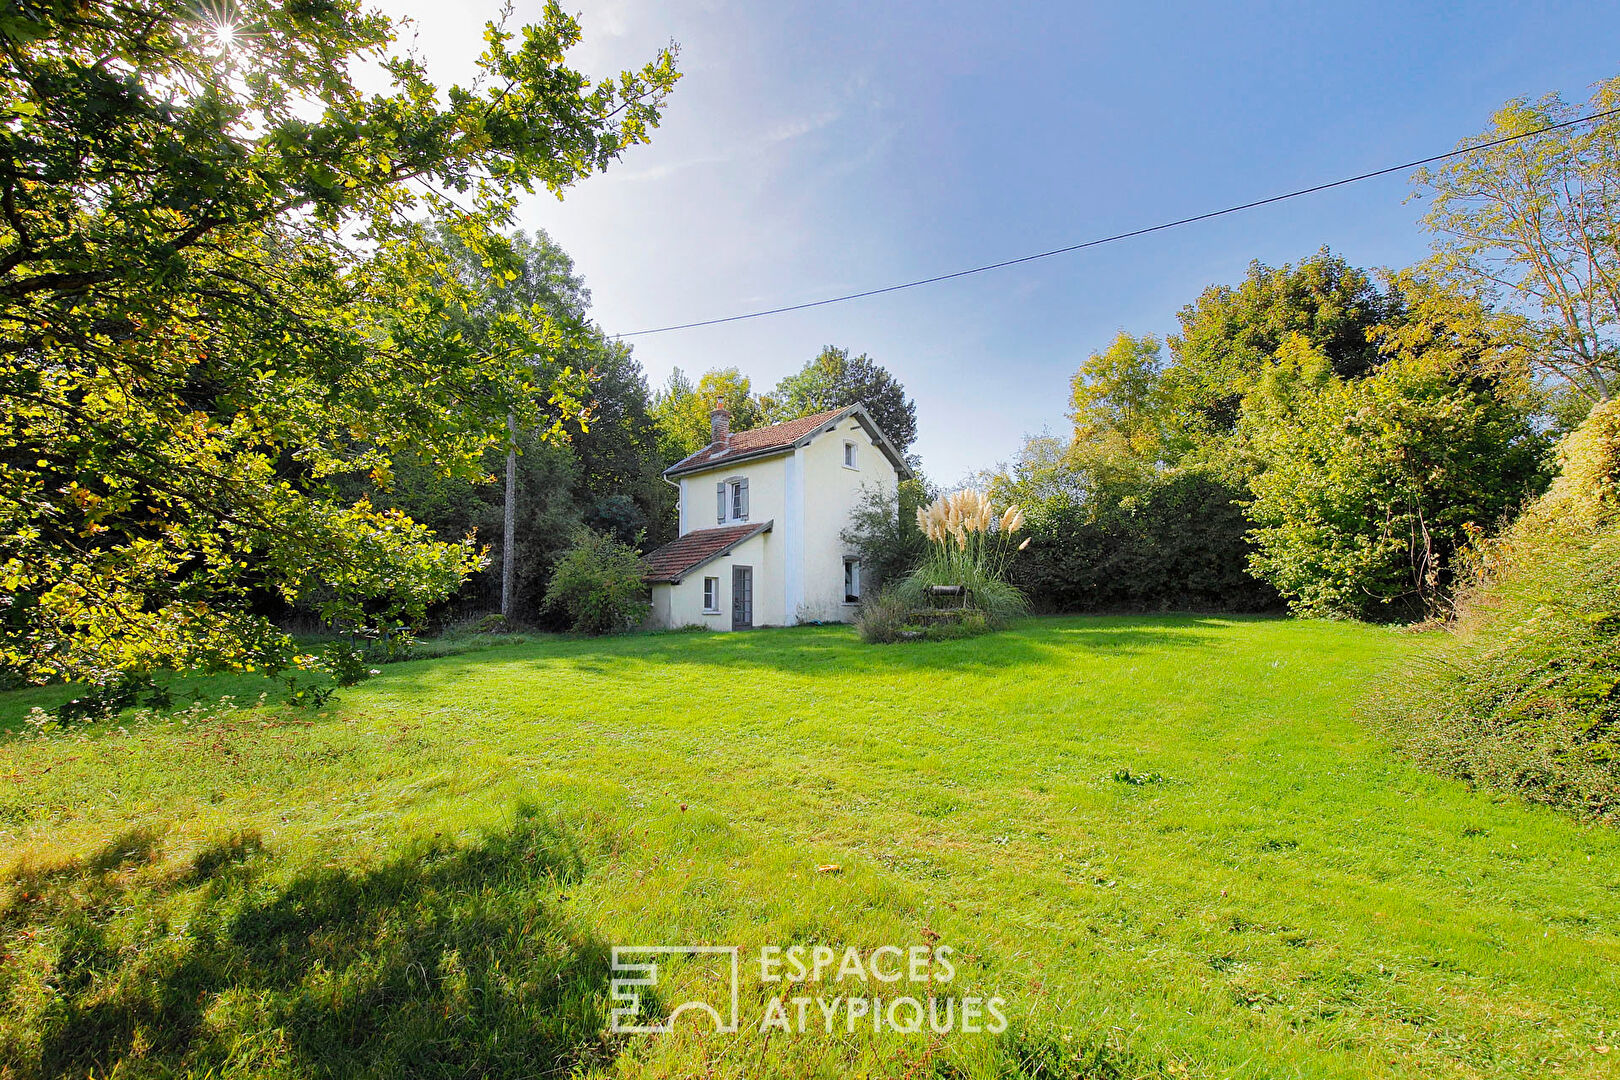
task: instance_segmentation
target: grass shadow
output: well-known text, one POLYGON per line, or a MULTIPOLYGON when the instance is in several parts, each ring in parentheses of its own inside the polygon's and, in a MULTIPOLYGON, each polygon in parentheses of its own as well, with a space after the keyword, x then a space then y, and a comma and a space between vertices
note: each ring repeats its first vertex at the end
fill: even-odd
POLYGON ((538 815, 523 812, 510 826, 468 846, 434 843, 371 870, 312 869, 272 882, 274 860, 255 835, 235 836, 199 853, 191 870, 145 892, 86 860, 78 877, 33 885, 45 890, 5 921, 51 929, 55 953, 32 956, 52 994, 36 997, 15 977, 2 981, 12 1018, 0 1043, 0 1075, 23 1077, 261 1072, 316 1077, 481 1076, 563 1075, 612 1060, 617 1047, 602 1033, 610 951, 567 920, 563 892, 586 872, 572 838, 538 815), (133 921, 117 913, 147 911, 133 921))
MULTIPOLYGON (((966 639, 877 645, 861 643, 850 626, 827 626, 761 629, 738 634, 656 633, 597 639, 557 638, 531 648, 503 651, 499 661, 533 673, 564 671, 593 678, 610 678, 628 671, 628 664, 657 670, 684 667, 743 668, 811 678, 822 676, 902 679, 919 672, 970 674, 1045 667, 1080 650, 1112 654, 1178 648, 1208 648, 1216 642, 1209 631, 1221 621, 1199 616, 1064 616, 1021 619, 1009 630, 966 639)), ((432 665, 413 665, 414 670, 389 670, 377 682, 389 690, 410 695, 455 682, 476 670, 478 657, 432 665)))

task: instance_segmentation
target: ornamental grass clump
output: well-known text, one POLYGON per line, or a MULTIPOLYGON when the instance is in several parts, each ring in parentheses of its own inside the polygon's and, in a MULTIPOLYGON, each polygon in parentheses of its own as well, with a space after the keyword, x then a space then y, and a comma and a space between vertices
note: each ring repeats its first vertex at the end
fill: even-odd
POLYGON ((998 514, 987 495, 971 489, 943 496, 917 511, 917 525, 929 544, 924 560, 899 586, 900 596, 914 607, 925 607, 930 586, 964 586, 967 591, 965 605, 980 611, 991 628, 1027 611, 1027 603, 1021 591, 1007 581, 1007 571, 1013 553, 1029 545, 1028 537, 1019 544, 1015 535, 1025 527, 1024 511, 1014 504, 998 514))

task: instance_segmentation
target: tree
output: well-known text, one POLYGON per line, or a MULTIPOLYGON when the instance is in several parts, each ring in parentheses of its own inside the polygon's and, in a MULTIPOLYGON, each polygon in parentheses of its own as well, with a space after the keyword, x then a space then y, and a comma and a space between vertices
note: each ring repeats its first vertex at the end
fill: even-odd
POLYGON ((673 538, 675 493, 660 477, 665 464, 660 458, 657 428, 651 413, 651 396, 643 369, 626 343, 601 339, 601 348, 588 367, 591 389, 588 426, 571 437, 570 446, 578 461, 584 523, 628 543, 643 532, 648 545, 655 547, 673 538))
POLYGON ((1083 506, 1094 494, 1094 478, 1076 466, 1073 441, 1044 432, 1038 435, 1028 435, 1011 463, 1003 462, 983 476, 980 484, 997 504, 1018 504, 1032 514, 1042 507, 1059 504, 1075 507, 1083 506))
POLYGON ((1228 435, 1235 429, 1244 396, 1276 361, 1278 351, 1293 334, 1321 350, 1336 376, 1356 379, 1374 370, 1383 359, 1367 333, 1400 317, 1400 294, 1380 290, 1370 275, 1324 249, 1296 264, 1274 268, 1254 261, 1239 286, 1212 286, 1178 314, 1182 332, 1168 339, 1173 359, 1163 375, 1166 406, 1183 453, 1210 437, 1228 435))
POLYGON ((706 420, 701 414, 701 403, 697 398, 694 384, 678 366, 673 370, 663 386, 654 393, 650 412, 654 420, 660 459, 667 467, 708 445, 709 435, 706 420))
POLYGON ((730 414, 729 426, 732 431, 744 431, 760 426, 764 418, 760 404, 753 394, 750 380, 735 367, 707 371, 694 386, 679 368, 674 369, 665 385, 655 396, 651 411, 656 424, 661 456, 667 464, 673 464, 710 444, 712 432, 711 413, 722 404, 730 414))
POLYGON ((1395 343, 1392 358, 1370 377, 1350 381, 1331 374, 1319 353, 1315 368, 1304 358, 1292 372, 1282 369, 1246 403, 1243 424, 1250 444, 1267 465, 1251 478, 1252 571, 1276 587, 1298 614, 1367 618, 1404 617, 1441 612, 1455 580, 1456 558, 1475 532, 1491 528, 1535 491, 1541 480, 1545 441, 1531 425, 1525 395, 1499 384, 1508 377, 1458 365, 1445 349, 1412 349, 1395 343))
POLYGON ((1071 381, 1070 418, 1074 425, 1074 441, 1077 449, 1083 448, 1092 455, 1107 454, 1149 463, 1158 462, 1163 450, 1166 403, 1162 376, 1164 368, 1160 342, 1154 336, 1135 337, 1122 330, 1106 352, 1092 354, 1071 381))
MULTIPOLYGON (((516 275, 491 274, 476 251, 459 242, 451 231, 441 229, 439 236, 460 283, 478 302, 455 316, 465 337, 476 344, 486 341, 493 323, 518 312, 544 315, 551 333, 547 352, 534 358, 538 364, 559 364, 583 374, 587 387, 577 430, 569 429, 567 442, 579 466, 570 494, 582 498, 581 517, 592 527, 607 528, 627 541, 662 517, 670 502, 659 480, 645 378, 628 345, 611 341, 588 317, 591 296, 570 257, 541 230, 531 237, 519 231, 508 238, 516 275)), ((518 555, 521 546, 536 555, 535 547, 517 542, 520 441, 514 417, 509 416, 504 509, 500 545, 502 614, 516 618, 520 606, 533 609, 528 596, 520 599, 518 555)), ((551 547, 541 547, 539 555, 550 554, 551 547)))
POLYGON ((321 615, 365 624, 413 618, 453 591, 481 559, 470 541, 441 542, 403 514, 339 496, 339 480, 367 475, 384 487, 405 447, 449 476, 483 477, 485 450, 505 443, 505 418, 558 435, 581 414, 587 389, 581 374, 553 357, 548 320, 536 312, 501 312, 476 344, 462 332, 460 315, 479 300, 456 276, 425 217, 440 218, 495 276, 517 275, 519 261, 499 234, 520 191, 561 191, 647 139, 677 76, 669 50, 639 70, 594 83, 564 63, 581 30, 552 3, 521 39, 492 24, 476 85, 437 90, 414 58, 392 54, 393 24, 351 0, 309 5, 240 0, 224 15, 200 18, 191 0, 116 0, 14 6, 0 23, 0 396, 10 421, 0 439, 0 650, 5 664, 34 679, 86 677, 172 666, 279 667, 299 661, 292 642, 254 609, 266 596, 319 601, 321 615), (378 55, 390 86, 373 94, 356 87, 349 70, 378 55))
POLYGON ((766 399, 768 422, 777 423, 862 402, 871 417, 902 453, 908 451, 916 437, 916 412, 914 402, 906 396, 904 387, 892 374, 863 354, 851 357, 848 350, 828 345, 797 373, 784 378, 766 399))
MULTIPOLYGON (((1620 201, 1620 117, 1610 116, 1596 123, 1525 138, 1461 155, 1437 170, 1420 170, 1413 178, 1418 194, 1431 200, 1425 223, 1435 235, 1434 270, 1504 301, 1525 315, 1523 330, 1541 371, 1572 383, 1592 399, 1608 399, 1620 375, 1620 201)), ((1585 105, 1570 105, 1555 93, 1534 102, 1517 98, 1496 112, 1487 131, 1459 143, 1459 150, 1523 134, 1581 115, 1620 107, 1620 76, 1600 84, 1585 105)))
POLYGON ((443 536, 494 535, 498 541, 497 571, 473 576, 457 599, 477 604, 500 595, 503 613, 518 620, 546 619, 542 590, 553 565, 583 524, 627 543, 646 532, 656 545, 668 537, 674 492, 662 482, 645 376, 628 345, 610 340, 589 318, 590 295, 569 256, 543 232, 509 237, 519 261, 514 279, 489 275, 476 255, 449 237, 441 238, 459 277, 481 301, 462 315, 464 335, 480 341, 490 320, 507 311, 541 310, 554 331, 547 363, 561 361, 582 373, 587 385, 578 426, 570 425, 565 442, 525 428, 510 433, 510 443, 486 453, 485 468, 493 474, 506 466, 507 490, 465 479, 442 480, 431 463, 402 456, 389 488, 370 487, 374 501, 398 508, 443 536))
MULTIPOLYGON (((474 305, 451 315, 465 337, 479 347, 486 347, 496 320, 528 312, 545 315, 553 332, 553 354, 536 357, 542 365, 556 361, 556 344, 565 342, 578 348, 578 340, 589 335, 584 313, 589 303, 589 292, 573 272, 572 261, 542 233, 533 241, 520 232, 510 238, 510 253, 515 265, 506 273, 490 273, 482 254, 461 241, 455 230, 440 225, 437 239, 445 249, 459 284, 476 300, 474 305)), ((500 613, 509 619, 515 616, 516 593, 518 429, 515 411, 509 409, 506 418, 507 449, 505 463, 501 556, 500 613)))

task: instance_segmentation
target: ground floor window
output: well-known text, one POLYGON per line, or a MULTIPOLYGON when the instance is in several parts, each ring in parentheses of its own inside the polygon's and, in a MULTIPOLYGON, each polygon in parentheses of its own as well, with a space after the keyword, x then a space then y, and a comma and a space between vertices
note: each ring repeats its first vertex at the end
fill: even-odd
POLYGON ((703 581, 703 607, 705 612, 712 613, 718 613, 720 604, 719 597, 719 577, 705 577, 703 581))
POLYGON ((844 562, 844 581, 845 603, 857 603, 860 599, 860 559, 846 558, 844 562))

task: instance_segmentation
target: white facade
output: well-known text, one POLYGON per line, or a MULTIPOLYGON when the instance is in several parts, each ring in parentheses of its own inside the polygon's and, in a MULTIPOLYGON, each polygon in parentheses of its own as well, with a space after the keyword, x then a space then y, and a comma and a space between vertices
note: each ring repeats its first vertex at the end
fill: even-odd
POLYGON ((791 444, 678 474, 681 537, 701 531, 769 524, 769 528, 682 572, 678 581, 654 583, 651 623, 667 629, 695 625, 717 630, 814 622, 848 622, 858 602, 861 575, 856 553, 841 540, 864 490, 877 490, 893 503, 903 468, 897 453, 860 406, 851 406, 791 444), (751 583, 751 612, 738 609, 738 594, 751 583))

